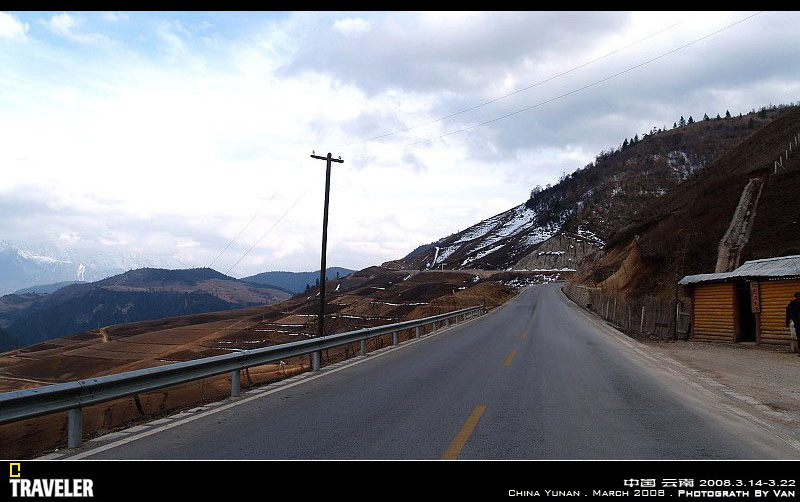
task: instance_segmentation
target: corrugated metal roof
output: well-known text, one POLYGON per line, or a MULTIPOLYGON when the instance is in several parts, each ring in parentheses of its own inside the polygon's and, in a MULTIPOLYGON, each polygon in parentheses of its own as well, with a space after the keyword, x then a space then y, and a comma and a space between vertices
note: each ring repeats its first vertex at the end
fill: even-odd
POLYGON ((735 270, 730 272, 720 273, 699 274, 687 276, 680 280, 679 284, 684 285, 715 281, 722 281, 734 278, 782 277, 800 277, 800 255, 792 255, 783 257, 755 260, 746 262, 735 270))

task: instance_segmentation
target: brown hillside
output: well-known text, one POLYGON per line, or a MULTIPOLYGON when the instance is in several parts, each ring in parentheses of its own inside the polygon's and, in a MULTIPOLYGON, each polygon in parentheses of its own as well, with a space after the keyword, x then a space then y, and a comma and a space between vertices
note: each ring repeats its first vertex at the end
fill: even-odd
MULTIPOLYGON (((654 271, 648 274, 626 273, 640 276, 638 280, 626 282, 625 290, 635 295, 652 294, 671 296, 676 277, 691 274, 713 272, 716 262, 718 244, 728 227, 744 187, 752 176, 766 177, 766 185, 762 193, 749 243, 742 256, 743 260, 800 253, 798 190, 798 171, 792 171, 785 174, 771 175, 773 163, 792 137, 800 131, 800 109, 792 108, 704 169, 697 172, 657 201, 645 206, 638 221, 615 233, 608 241, 606 255, 592 269, 604 271, 597 282, 605 280, 620 267, 627 254, 619 251, 635 244, 641 257, 639 266, 654 271)), ((790 170, 800 168, 800 151, 788 165, 790 170)))
MULTIPOLYGON (((653 129, 641 138, 625 139, 620 146, 599 153, 593 163, 562 177, 556 185, 534 188, 527 202, 478 223, 464 230, 417 248, 402 259, 383 263, 388 268, 414 270, 433 268, 502 270, 513 266, 542 247, 544 242, 562 232, 583 234, 599 241, 607 239, 622 228, 641 221, 641 209, 664 198, 666 194, 727 152, 786 112, 789 107, 775 107, 739 117, 704 120, 669 129, 653 129)), ((554 246, 552 251, 567 251, 560 247, 554 246)), ((573 268, 574 264, 557 264, 573 268)))
POLYGON ((763 189, 753 225, 753 231, 750 239, 742 254, 742 261, 773 256, 783 256, 800 254, 800 150, 795 157, 790 159, 788 166, 792 171, 772 177, 769 184, 763 189))

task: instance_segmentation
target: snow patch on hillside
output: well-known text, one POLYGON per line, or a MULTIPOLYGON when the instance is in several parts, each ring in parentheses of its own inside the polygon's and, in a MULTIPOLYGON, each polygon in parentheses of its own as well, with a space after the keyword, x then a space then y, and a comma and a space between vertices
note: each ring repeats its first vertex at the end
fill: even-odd
POLYGON ((682 181, 686 179, 694 172, 705 167, 703 162, 692 161, 685 151, 676 150, 666 153, 667 163, 672 169, 674 174, 682 181))
POLYGON ((469 263, 480 259, 504 247, 504 244, 493 247, 490 249, 482 251, 476 255, 467 258, 461 265, 462 267, 469 263))
POLYGON ((507 237, 512 236, 534 227, 535 223, 536 211, 528 208, 523 204, 512 209, 510 217, 493 231, 490 236, 474 249, 476 251, 486 248, 507 237))
POLYGON ((502 213, 493 217, 483 221, 466 230, 459 240, 454 243, 459 244, 476 239, 485 235, 497 226, 499 222, 506 213, 502 213))
POLYGON ((558 274, 541 274, 533 277, 523 278, 517 278, 505 281, 502 281, 503 284, 514 288, 525 288, 533 285, 544 284, 554 282, 561 280, 561 276, 558 274))
POLYGON ((605 242, 601 239, 594 233, 587 229, 579 226, 577 230, 577 234, 581 237, 590 242, 600 247, 605 247, 605 242))
POLYGON ((447 260, 447 258, 455 252, 460 246, 459 244, 454 244, 444 248, 444 250, 437 253, 437 256, 433 263, 434 266, 447 260))
POLYGON ((549 225, 547 226, 534 228, 520 243, 524 246, 530 246, 538 244, 547 240, 557 233, 560 229, 560 225, 549 225))

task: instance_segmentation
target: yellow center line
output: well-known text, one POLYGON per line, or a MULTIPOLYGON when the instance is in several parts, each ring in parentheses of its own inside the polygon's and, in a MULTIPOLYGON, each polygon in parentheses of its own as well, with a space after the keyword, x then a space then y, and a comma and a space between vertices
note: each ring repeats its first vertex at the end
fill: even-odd
POLYGON ((447 449, 442 456, 441 459, 446 460, 453 460, 457 459, 462 449, 474 430, 479 420, 486 409, 486 406, 482 405, 477 405, 467 419, 464 425, 452 441, 447 449))
POLYGON ((508 367, 509 365, 510 367, 513 357, 518 353, 514 350, 512 350, 505 359, 504 362, 504 366, 508 367))

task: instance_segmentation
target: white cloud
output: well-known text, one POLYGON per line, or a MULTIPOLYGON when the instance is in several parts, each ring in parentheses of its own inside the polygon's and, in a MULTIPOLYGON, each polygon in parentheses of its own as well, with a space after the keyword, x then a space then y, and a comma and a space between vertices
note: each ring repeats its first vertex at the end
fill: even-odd
MULTIPOLYGON (((24 50, 0 52, 0 165, 5 166, 0 196, 0 240, 39 236, 76 246, 134 247, 142 253, 170 255, 191 266, 207 266, 256 213, 260 214, 214 266, 224 272, 251 246, 265 237, 231 273, 240 276, 271 269, 312 270, 318 266, 324 163, 309 158, 310 150, 342 156, 345 162, 333 167, 328 262, 356 269, 400 257, 421 243, 432 241, 523 202, 533 186, 556 182, 560 174, 584 166, 594 155, 654 126, 669 125, 680 116, 745 111, 763 104, 792 101, 800 90, 791 49, 800 39, 792 16, 764 14, 726 38, 711 38, 657 65, 511 118, 411 148, 402 146, 542 101, 691 40, 743 15, 704 18, 711 26, 686 25, 590 67, 498 103, 377 141, 336 147, 363 138, 430 121, 565 70, 648 35, 682 18, 618 13, 372 14, 359 17, 307 12, 266 19, 246 35, 209 13, 216 44, 201 42, 208 25, 173 14, 156 19, 138 42, 111 44, 106 51, 62 41, 25 44, 24 50), (361 38, 331 36, 331 29, 361 38), (298 204, 281 220, 284 212, 303 194, 298 204)), ((46 25, 66 40, 81 41, 99 20, 64 13, 53 16, 46 25)))
POLYGON ((352 37, 360 35, 371 30, 371 24, 363 18, 353 18, 349 17, 341 19, 335 21, 332 27, 333 30, 338 32, 345 36, 352 37))
POLYGON ((68 38, 74 36, 72 30, 76 27, 81 24, 82 20, 81 18, 75 17, 67 13, 54 14, 47 23, 50 30, 54 33, 68 38))
POLYGON ((79 241, 80 237, 78 233, 73 231, 66 231, 64 232, 60 232, 58 236, 58 240, 65 243, 69 244, 73 244, 79 241))
POLYGON ((77 30, 84 25, 86 20, 83 16, 74 16, 67 13, 55 14, 48 20, 42 22, 51 32, 68 40, 84 44, 92 44, 104 42, 109 42, 109 39, 103 35, 98 33, 92 33, 78 32, 77 30))
POLYGON ((0 12, 0 38, 16 39, 20 39, 24 38, 29 30, 29 26, 28 23, 21 22, 17 17, 12 14, 0 12))
POLYGON ((104 12, 102 15, 103 19, 110 22, 115 22, 126 21, 129 17, 127 13, 117 12, 104 12))

